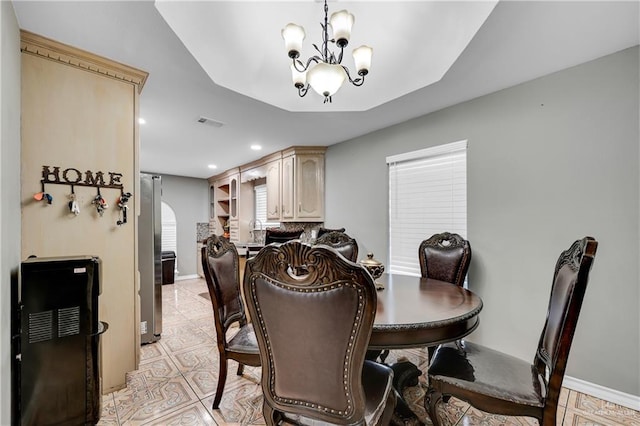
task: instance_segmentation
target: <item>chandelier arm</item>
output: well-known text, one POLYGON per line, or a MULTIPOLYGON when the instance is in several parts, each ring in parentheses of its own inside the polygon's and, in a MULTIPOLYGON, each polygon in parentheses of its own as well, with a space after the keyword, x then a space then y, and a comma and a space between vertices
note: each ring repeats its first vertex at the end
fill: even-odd
POLYGON ((298 87, 298 93, 300 97, 303 97, 308 93, 310 86, 308 83, 305 87, 298 87))
POLYGON ((313 44, 313 46, 318 53, 320 55, 316 57, 320 58, 323 62, 327 62, 326 52, 327 50, 324 43, 323 42, 323 46, 321 50, 316 44, 313 44))
POLYGON ((323 59, 317 56, 311 56, 307 61, 306 65, 305 65, 298 59, 293 59, 293 64, 296 71, 301 72, 306 72, 308 69, 311 62, 319 63, 323 59))
POLYGON ((344 48, 345 47, 341 47, 340 50, 339 56, 336 63, 339 64, 341 64, 343 58, 344 48))
POLYGON ((362 86, 364 83, 364 75, 361 75, 354 80, 350 75, 349 71, 347 67, 343 65, 340 66, 344 69, 344 70, 350 83, 357 87, 362 86))

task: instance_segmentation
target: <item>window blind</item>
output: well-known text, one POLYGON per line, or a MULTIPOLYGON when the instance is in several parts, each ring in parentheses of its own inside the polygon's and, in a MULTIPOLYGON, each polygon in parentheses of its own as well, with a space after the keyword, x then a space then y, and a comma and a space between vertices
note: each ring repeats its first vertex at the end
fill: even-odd
POLYGON ((467 231, 466 226, 466 154, 467 140, 389 157, 387 159, 389 174, 389 272, 410 275, 421 275, 418 257, 418 249, 421 242, 436 233, 447 232, 457 233, 466 238, 467 231))
MULTIPOLYGON (((167 204, 163 201, 161 204, 161 251, 173 251, 177 255, 177 223, 174 210, 167 204)), ((177 267, 177 262, 175 262, 175 266, 174 268, 176 273, 178 272, 177 267)))
POLYGON ((263 231, 267 227, 278 227, 280 226, 279 222, 269 222, 267 219, 267 188, 266 184, 254 186, 255 204, 255 216, 256 222, 259 221, 261 222, 263 231))

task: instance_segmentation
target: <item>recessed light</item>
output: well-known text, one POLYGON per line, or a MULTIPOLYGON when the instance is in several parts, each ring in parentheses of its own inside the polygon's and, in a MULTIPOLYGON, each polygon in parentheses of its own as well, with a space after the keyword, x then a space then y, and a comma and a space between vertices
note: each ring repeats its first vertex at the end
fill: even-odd
POLYGON ((213 164, 209 164, 208 167, 210 169, 217 169, 217 165, 213 164))
POLYGON ((140 117, 138 119, 139 124, 146 124, 146 120, 144 118, 140 117))
POLYGON ((262 149, 263 148, 259 145, 255 144, 252 144, 250 148, 257 151, 262 149))

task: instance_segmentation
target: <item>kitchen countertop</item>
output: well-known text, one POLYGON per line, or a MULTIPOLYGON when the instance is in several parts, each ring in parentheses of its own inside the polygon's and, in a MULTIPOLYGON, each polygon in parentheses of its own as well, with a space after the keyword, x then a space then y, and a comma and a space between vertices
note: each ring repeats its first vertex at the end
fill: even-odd
POLYGON ((234 245, 238 248, 258 247, 264 247, 264 245, 263 243, 255 242, 234 242, 234 245))

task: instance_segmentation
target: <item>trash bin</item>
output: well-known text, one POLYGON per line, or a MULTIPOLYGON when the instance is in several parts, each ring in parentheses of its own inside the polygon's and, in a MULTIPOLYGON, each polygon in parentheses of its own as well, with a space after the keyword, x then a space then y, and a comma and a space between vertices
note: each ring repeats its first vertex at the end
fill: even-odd
POLYGON ((174 278, 175 262, 176 257, 175 252, 171 251, 162 251, 161 257, 162 259, 162 284, 174 284, 175 276, 174 278))

